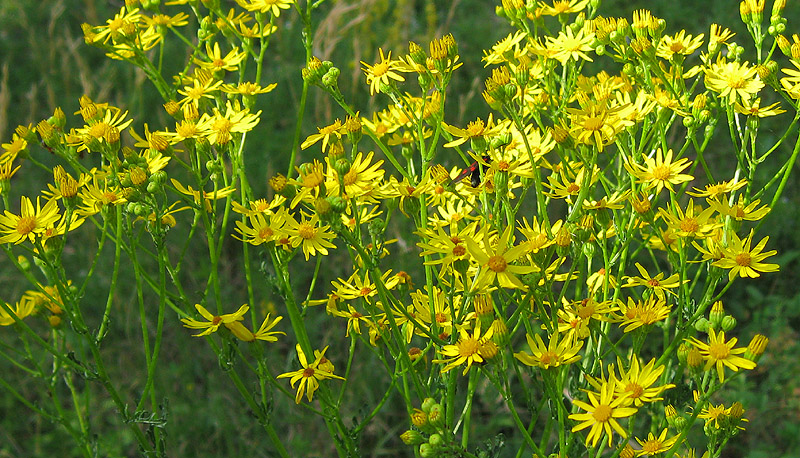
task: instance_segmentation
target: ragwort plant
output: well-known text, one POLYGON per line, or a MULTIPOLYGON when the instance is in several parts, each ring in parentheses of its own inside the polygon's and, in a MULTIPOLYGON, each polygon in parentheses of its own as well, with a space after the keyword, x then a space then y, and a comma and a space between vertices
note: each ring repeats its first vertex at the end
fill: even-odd
POLYGON ((69 128, 63 110, 34 126, 21 126, 3 148, 0 244, 30 289, 16 301, 0 302, 4 359, 46 386, 49 404, 29 401, 7 382, 2 387, 33 412, 62 426, 84 457, 99 453, 87 409, 93 396, 109 397, 143 455, 165 455, 164 406, 156 387, 164 328, 185 325, 219 359, 244 404, 264 429, 274 455, 293 456, 274 427, 273 397, 285 397, 320 418, 340 456, 359 456, 363 429, 396 398, 405 404, 408 421, 400 438, 416 457, 494 456, 503 446, 518 456, 715 456, 748 422, 743 404, 714 404, 714 394, 755 366, 768 341, 757 334, 743 347, 735 336, 736 318, 725 313, 723 298, 730 288, 779 269, 759 230, 783 190, 799 153, 800 38, 788 34, 783 1, 775 0, 767 23, 764 0, 741 1, 739 10, 750 37, 739 37, 716 23, 707 34, 669 33, 664 21, 641 9, 628 18, 603 17, 597 1, 503 1, 495 10, 514 30, 484 52, 486 116, 466 123, 445 118, 449 82, 464 60, 451 34, 402 50, 382 51, 376 63, 361 62, 370 95, 385 109, 364 115, 351 106, 337 87, 338 67, 312 56, 312 11, 324 1, 240 0, 227 12, 216 1, 130 2, 104 25, 83 27, 86 42, 141 69, 163 98, 174 123, 136 134, 125 109, 81 98, 82 125, 69 128), (249 135, 264 135, 254 103, 276 87, 262 79, 270 37, 290 13, 301 18, 307 62, 289 170, 270 179, 271 195, 254 195, 244 163, 249 135), (104 345, 122 263, 133 266, 146 369, 140 396, 128 399, 108 373, 104 345), (248 303, 239 305, 224 296, 220 275, 223 242, 238 240, 248 303), (341 107, 342 115, 301 141, 303 109, 310 88, 322 89, 341 107), (12 195, 14 175, 45 166, 36 156, 46 149, 61 161, 42 193, 12 195), (114 258, 104 314, 88 317, 81 302, 103 256, 114 258), (485 419, 474 409, 476 396, 495 396, 515 430, 503 440, 475 424, 485 419), (61 262, 76 230, 92 233, 98 247, 86 272, 68 271, 61 262), (181 271, 188 251, 207 250, 206 289, 187 289, 181 271), (346 393, 358 377, 369 377, 378 402, 354 417, 346 393), (178 39, 190 54, 178 75, 162 75, 164 42, 178 39), (251 310, 265 281, 273 285, 282 299, 276 317, 251 310), (780 116, 786 128, 771 146, 758 137, 761 118, 780 116), (320 285, 328 259, 352 260, 351 275, 320 285), (297 365, 286 373, 277 368, 277 339, 296 349, 297 365), (339 329, 342 342, 322 342, 311 315, 339 329), (399 266, 399 253, 417 249, 418 262, 399 266), (707 160, 721 143, 731 165, 707 160), (756 61, 743 61, 745 43, 754 47, 756 61), (299 270, 313 271, 310 282, 297 283, 299 270), (188 228, 184 238, 171 237, 177 224, 188 228), (191 20, 198 24, 195 37, 183 34, 191 20), (456 156, 464 165, 448 168, 441 165, 456 156), (156 305, 143 300, 147 291, 159 298, 156 305))

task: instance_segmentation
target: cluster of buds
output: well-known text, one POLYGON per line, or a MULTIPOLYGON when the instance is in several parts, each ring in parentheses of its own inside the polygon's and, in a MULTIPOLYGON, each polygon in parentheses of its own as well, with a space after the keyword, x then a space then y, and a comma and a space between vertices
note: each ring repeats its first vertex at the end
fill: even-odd
POLYGON ((727 332, 733 329, 737 323, 736 319, 731 315, 726 314, 724 310, 722 301, 717 301, 712 306, 708 319, 704 318, 704 317, 697 320, 695 324, 695 329, 701 332, 708 333, 710 329, 721 330, 727 332))
POLYGON ((410 417, 412 424, 416 429, 410 429, 400 435, 401 440, 408 445, 419 447, 419 456, 426 458, 443 458, 463 456, 463 449, 457 445, 451 432, 447 428, 445 422, 445 410, 443 406, 432 398, 427 398, 422 401, 421 409, 414 409, 410 417))
POLYGON ((308 62, 306 67, 302 69, 301 73, 303 80, 310 84, 316 85, 335 94, 339 93, 338 84, 338 78, 340 74, 340 70, 329 61, 320 61, 317 57, 312 57, 308 62))

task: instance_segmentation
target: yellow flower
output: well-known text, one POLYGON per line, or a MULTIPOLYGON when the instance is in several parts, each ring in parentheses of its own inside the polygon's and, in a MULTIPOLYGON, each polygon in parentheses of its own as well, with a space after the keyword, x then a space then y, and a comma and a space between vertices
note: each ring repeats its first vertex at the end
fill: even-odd
POLYGON ((637 412, 636 408, 623 406, 627 399, 615 395, 615 385, 611 383, 605 383, 601 386, 600 393, 587 392, 589 403, 576 399, 573 404, 587 412, 568 415, 570 419, 581 422, 572 428, 572 433, 591 427, 586 440, 587 447, 591 442, 591 447, 595 447, 601 436, 605 433, 608 439, 608 447, 612 445, 612 429, 623 437, 627 437, 627 433, 616 419, 628 417, 637 412))
POLYGON ((704 189, 693 188, 694 191, 687 191, 687 194, 694 197, 716 197, 730 193, 743 187, 747 184, 747 180, 740 180, 738 181, 732 180, 706 185, 704 189))
POLYGON ((601 153, 605 146, 615 141, 616 135, 633 123, 627 119, 634 109, 632 105, 610 105, 607 100, 597 101, 589 99, 586 94, 578 93, 578 99, 582 108, 566 108, 570 118, 570 125, 569 132, 576 142, 595 146, 601 153))
POLYGON ((489 356, 482 354, 483 344, 491 339, 493 332, 493 328, 490 328, 485 334, 481 335, 480 322, 478 321, 472 335, 465 329, 459 330, 459 338, 456 344, 450 345, 446 345, 439 351, 446 359, 431 361, 434 363, 448 363, 441 371, 442 373, 446 372, 459 365, 467 363, 462 375, 466 375, 473 363, 479 364, 484 362, 484 357, 489 356))
POLYGON ((761 201, 757 199, 748 204, 744 204, 744 195, 740 195, 738 201, 734 204, 730 204, 728 199, 722 199, 716 198, 708 199, 711 208, 718 212, 721 216, 728 216, 737 221, 747 220, 748 221, 759 221, 770 212, 770 208, 766 204, 757 209, 761 201))
POLYGON ((4 214, 0 216, 0 234, 4 234, 0 237, 0 244, 9 243, 18 244, 26 240, 33 243, 36 237, 44 234, 48 227, 52 226, 60 218, 59 209, 55 199, 48 200, 44 207, 39 206, 41 205, 38 196, 35 210, 30 199, 24 195, 21 198, 20 215, 16 215, 4 209, 4 214))
POLYGON ((390 85, 390 79, 396 81, 405 81, 403 77, 397 73, 400 61, 391 60, 391 50, 385 57, 382 49, 379 49, 380 55, 380 61, 374 65, 370 65, 362 61, 360 63, 365 66, 361 69, 366 73, 366 80, 370 87, 370 95, 374 95, 376 92, 380 92, 380 88, 381 84, 390 85))
POLYGON ((553 7, 542 2, 539 3, 540 10, 540 14, 544 16, 557 16, 563 14, 576 13, 582 11, 589 4, 589 0, 553 0, 553 7))
POLYGON ((318 253, 324 255, 328 255, 328 248, 337 248, 334 244, 329 241, 337 236, 329 231, 330 225, 319 226, 319 216, 315 214, 309 220, 304 216, 300 222, 296 221, 293 217, 287 217, 285 229, 292 247, 295 248, 302 245, 302 250, 306 260, 309 260, 309 257, 318 253))
POLYGON ((297 388, 297 393, 294 401, 299 404, 304 392, 309 402, 311 402, 315 391, 319 388, 319 381, 332 378, 344 380, 344 378, 333 374, 334 367, 324 355, 328 348, 327 346, 320 352, 315 349, 315 359, 310 365, 299 344, 296 347, 299 361, 303 369, 278 375, 277 378, 287 378, 291 377, 290 382, 293 389, 298 380, 300 383, 297 388))
POLYGON ((708 371, 711 367, 716 367, 720 383, 724 382, 724 368, 727 367, 736 372, 740 368, 751 370, 756 367, 756 363, 747 359, 737 356, 746 352, 748 348, 734 348, 739 339, 732 338, 726 342, 724 330, 717 333, 712 327, 709 331, 708 343, 705 343, 695 338, 691 338, 690 341, 695 347, 699 349, 706 362, 704 370, 708 371))
POLYGON ((200 190, 195 190, 191 185, 187 187, 183 186, 180 182, 173 178, 171 182, 177 191, 192 198, 194 202, 198 207, 202 204, 205 211, 210 213, 212 210, 211 203, 212 201, 225 198, 235 192, 235 188, 229 186, 209 192, 200 190))
POLYGON ((751 244, 754 233, 752 229, 746 240, 741 240, 735 233, 731 233, 731 237, 727 246, 722 248, 723 258, 714 262, 713 265, 726 269, 731 269, 729 273, 729 278, 731 282, 737 275, 743 278, 747 277, 756 278, 760 276, 759 272, 777 272, 780 266, 776 264, 761 263, 766 258, 774 255, 778 252, 774 250, 761 253, 770 237, 763 238, 755 247, 751 249, 751 244))
POLYGON ((721 58, 709 67, 705 68, 705 83, 707 88, 712 91, 719 93, 719 97, 727 100, 728 104, 733 105, 737 102, 749 102, 751 98, 763 88, 764 84, 758 77, 756 68, 751 66, 746 62, 742 63, 736 62, 729 62, 721 58))
POLYGON ((238 64, 248 55, 244 52, 238 52, 238 47, 233 47, 233 49, 224 56, 222 56, 219 43, 215 42, 212 47, 210 43, 206 42, 206 52, 208 61, 197 58, 193 59, 195 63, 202 68, 212 71, 218 71, 223 70, 231 72, 238 69, 238 64))
POLYGON ((326 186, 329 196, 335 195, 339 195, 341 182, 344 189, 344 197, 350 198, 365 197, 372 191, 378 187, 383 179, 385 172, 381 167, 385 161, 381 160, 371 163, 374 156, 373 152, 366 154, 359 152, 352 161, 348 170, 344 175, 340 175, 334 168, 329 166, 326 186))
POLYGON ((648 438, 642 442, 637 436, 636 441, 640 444, 642 448, 636 452, 636 456, 655 456, 667 451, 675 444, 679 436, 675 436, 668 439, 666 437, 668 429, 664 428, 657 438, 652 432, 648 433, 648 438))
POLYGON ((443 123, 443 129, 452 135, 455 139, 445 144, 444 147, 453 147, 461 145, 469 140, 478 139, 484 140, 489 137, 496 136, 504 131, 506 123, 502 122, 495 126, 491 112, 486 122, 478 118, 474 121, 468 123, 466 129, 461 129, 454 126, 443 123))
POLYGON ((619 301, 619 314, 613 319, 620 322, 624 332, 628 333, 640 327, 650 325, 663 320, 670 314, 670 307, 663 298, 659 298, 654 295, 643 301, 636 302, 629 296, 626 303, 619 301))
POLYGON ((279 17, 281 9, 288 9, 294 3, 293 0, 237 0, 237 3, 248 11, 257 11, 263 13, 270 12, 274 17, 279 17))
POLYGON ((654 157, 644 157, 645 165, 626 163, 625 166, 631 174, 637 178, 637 183, 645 184, 649 188, 654 188, 657 195, 663 188, 667 188, 669 191, 674 192, 673 185, 677 185, 693 179, 694 178, 690 175, 680 173, 692 163, 686 158, 682 158, 674 162, 672 161, 673 151, 669 148, 665 156, 661 148, 658 148, 654 157))
POLYGON ((523 289, 527 288, 516 276, 539 271, 539 267, 514 265, 510 264, 527 252, 527 245, 523 244, 510 248, 508 246, 514 226, 507 226, 493 249, 488 232, 484 232, 483 248, 473 239, 467 239, 467 245, 468 251, 478 262, 481 267, 481 271, 475 280, 472 289, 479 290, 485 286, 490 286, 496 282, 502 287, 523 289))
POLYGON ((248 216, 249 225, 240 220, 236 221, 236 232, 241 234, 241 238, 235 235, 233 236, 237 239, 255 246, 274 241, 287 235, 286 230, 284 229, 287 219, 291 218, 285 209, 281 208, 280 210, 272 214, 268 215, 257 213, 248 216))
POLYGON ((285 333, 280 331, 271 331, 282 319, 281 315, 270 321, 270 314, 267 314, 258 331, 254 333, 247 328, 239 321, 232 321, 224 323, 234 336, 246 342, 253 342, 257 340, 262 340, 268 342, 273 342, 277 341, 277 335, 285 335, 285 333))
POLYGON ((198 121, 198 129, 203 130, 207 130, 209 133, 207 138, 210 143, 217 145, 222 145, 226 144, 232 140, 232 134, 249 132, 259 123, 261 111, 251 114, 247 108, 242 109, 238 102, 232 105, 230 101, 226 101, 226 112, 223 114, 216 108, 214 108, 214 116, 204 113, 198 121))
POLYGON ((571 334, 565 335, 563 339, 559 339, 559 334, 557 332, 549 336, 549 345, 545 345, 540 335, 538 334, 531 338, 530 334, 526 334, 526 339, 533 354, 529 354, 521 351, 514 354, 515 357, 525 365, 538 367, 545 369, 571 364, 579 360, 582 357, 578 353, 582 347, 584 341, 575 339, 571 334))
POLYGON ((620 372, 620 378, 616 377, 615 371, 609 368, 609 374, 616 386, 616 391, 617 395, 626 398, 626 405, 632 404, 638 408, 644 404, 662 400, 660 396, 665 390, 676 387, 672 384, 668 384, 659 386, 652 386, 658 381, 665 369, 664 365, 655 367, 655 359, 651 359, 644 367, 641 366, 638 357, 634 356, 631 361, 631 366, 627 372, 622 371, 622 362, 619 360, 617 365, 620 372))
POLYGON ((581 59, 592 62, 592 59, 585 53, 594 51, 593 44, 595 40, 595 33, 588 32, 585 28, 581 28, 576 35, 571 27, 566 27, 566 33, 561 30, 556 38, 547 36, 545 45, 548 51, 553 54, 550 57, 557 60, 564 66, 570 59, 577 61, 581 59))
POLYGON ((785 112, 785 110, 781 109, 778 101, 766 107, 761 107, 761 98, 757 98, 751 102, 744 101, 736 103, 734 108, 737 113, 739 113, 750 116, 754 116, 760 118, 778 115, 785 112))
POLYGON ((694 200, 689 200, 685 213, 676 203, 675 207, 670 207, 669 211, 662 208, 659 209, 659 214, 666 223, 668 228, 672 230, 674 235, 679 237, 696 238, 703 238, 708 236, 712 231, 721 226, 721 223, 716 222, 712 217, 714 209, 710 207, 704 210, 701 206, 694 207, 694 200))
POLYGON ((27 295, 23 295, 17 303, 12 308, 11 304, 3 303, 0 307, 0 326, 8 326, 14 324, 17 320, 21 320, 34 313, 36 302, 32 296, 27 295), (5 310, 7 306, 9 310, 5 310))
POLYGON ((334 136, 334 141, 340 141, 342 134, 346 132, 346 131, 340 120, 336 119, 333 124, 319 128, 317 134, 312 134, 306 138, 301 145, 301 149, 305 149, 314 144, 318 141, 322 139, 322 150, 323 154, 327 151, 327 147, 332 136, 334 136))
MULTIPOLYGON (((622 287, 628 287, 643 286, 654 293, 660 299, 664 299, 664 292, 676 295, 668 289, 676 288, 681 285, 678 272, 665 279, 663 272, 658 273, 655 277, 651 277, 645 268, 637 262, 635 265, 640 273, 641 277, 622 277, 628 282, 622 287)), ((684 283, 690 281, 685 279, 684 283)))
POLYGON ((243 305, 235 312, 231 314, 225 314, 218 316, 211 314, 206 308, 199 304, 195 304, 195 308, 206 321, 199 321, 192 318, 180 318, 186 328, 201 330, 203 331, 193 336, 205 336, 217 331, 220 325, 243 320, 243 315, 249 310, 249 306, 243 305))
POLYGON ((704 34, 701 34, 696 37, 686 34, 685 30, 681 30, 675 36, 663 36, 657 47, 656 55, 668 60, 673 58, 676 55, 686 56, 690 55, 702 45, 704 34))

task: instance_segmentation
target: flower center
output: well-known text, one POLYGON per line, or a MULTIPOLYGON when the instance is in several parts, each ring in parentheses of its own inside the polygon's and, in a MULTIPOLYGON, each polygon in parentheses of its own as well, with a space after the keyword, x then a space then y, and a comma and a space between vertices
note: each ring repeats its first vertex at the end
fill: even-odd
POLYGON ((549 351, 545 351, 539 358, 542 364, 546 366, 551 365, 557 362, 558 360, 558 356, 555 352, 549 351))
POLYGON ((652 172, 653 177, 657 180, 662 181, 667 181, 670 175, 670 168, 665 165, 661 165, 654 168, 652 172))
POLYGON ((735 256, 735 261, 737 265, 745 267, 749 267, 751 264, 751 257, 749 253, 745 252, 739 254, 735 256))
POLYGON ((507 264, 506 260, 502 256, 496 255, 489 258, 487 265, 489 269, 495 272, 502 272, 506 270, 507 264))
POLYGON ((461 257, 465 255, 466 253, 466 248, 461 245, 456 245, 452 250, 452 252, 453 256, 457 257, 461 257))
POLYGON ((641 397, 644 392, 644 389, 639 384, 632 382, 625 387, 625 392, 626 392, 630 393, 630 397, 633 398, 637 398, 641 397))
POLYGON ((31 232, 36 228, 36 221, 35 217, 31 216, 21 217, 16 226, 16 231, 21 235, 27 235, 31 232))
POLYGON ((474 338, 467 338, 469 339, 461 340, 457 343, 458 353, 460 356, 465 357, 471 356, 478 353, 480 346, 479 341, 474 338))
POLYGON ((699 230, 699 224, 695 218, 684 218, 680 223, 680 227, 682 231, 691 233, 695 232, 699 230))
POLYGON ((314 227, 309 224, 305 223, 299 225, 298 234, 304 239, 309 240, 314 238, 316 231, 314 227))
POLYGON ((730 354, 730 350, 727 345, 721 343, 717 343, 709 346, 709 355, 713 358, 717 360, 723 360, 727 358, 730 354))
POLYGON ((314 368, 308 367, 304 369, 302 375, 305 378, 310 378, 314 376, 315 372, 314 368))
POLYGON ((611 417, 612 409, 609 405, 602 404, 597 406, 595 410, 592 414, 593 418, 599 423, 604 423, 608 421, 611 417))

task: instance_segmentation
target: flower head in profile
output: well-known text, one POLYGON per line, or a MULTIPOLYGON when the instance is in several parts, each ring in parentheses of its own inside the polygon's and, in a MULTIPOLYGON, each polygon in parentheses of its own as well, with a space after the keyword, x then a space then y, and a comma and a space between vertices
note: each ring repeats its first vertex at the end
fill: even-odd
POLYGON ((646 440, 642 440, 637 437, 636 440, 642 448, 636 452, 638 456, 655 456, 667 451, 675 444, 679 436, 674 436, 668 439, 667 438, 668 429, 664 428, 657 438, 652 432, 649 432, 646 440))
POLYGON ((242 321, 244 315, 249 309, 248 305, 242 305, 236 312, 229 314, 225 314, 217 316, 209 312, 206 308, 199 304, 195 304, 195 308, 206 321, 202 321, 191 318, 180 318, 186 328, 201 330, 201 332, 193 335, 198 337, 208 335, 217 331, 221 325, 242 321))
POLYGON ((293 389, 298 381, 299 383, 295 397, 295 401, 298 405, 305 392, 308 402, 312 401, 314 392, 319 388, 319 381, 333 378, 344 380, 344 378, 332 373, 334 369, 333 365, 324 355, 328 348, 327 346, 321 351, 315 350, 315 360, 309 364, 306 356, 298 343, 296 349, 302 369, 277 375, 277 378, 290 378, 290 383, 293 389))
POLYGON ((545 369, 571 364, 579 360, 582 356, 578 354, 583 345, 583 341, 574 338, 574 333, 570 333, 560 336, 558 332, 551 334, 547 346, 538 333, 532 339, 530 334, 526 334, 526 339, 533 354, 529 354, 521 351, 513 355, 525 365, 539 367, 545 369))

